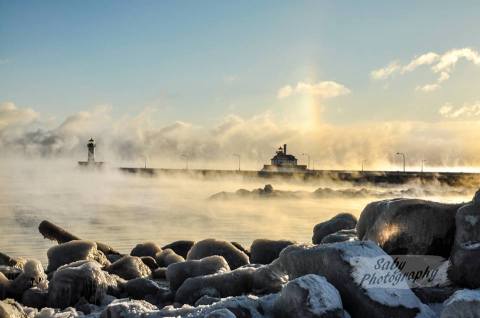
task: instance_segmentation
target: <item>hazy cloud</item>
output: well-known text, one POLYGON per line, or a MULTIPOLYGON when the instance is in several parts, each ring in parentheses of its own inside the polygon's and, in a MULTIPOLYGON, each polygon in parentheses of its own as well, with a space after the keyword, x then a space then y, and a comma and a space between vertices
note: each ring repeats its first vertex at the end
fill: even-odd
POLYGON ((326 99, 348 94, 351 93, 349 89, 343 85, 334 81, 321 81, 323 82, 314 83, 298 82, 295 86, 287 85, 279 89, 277 96, 280 99, 299 94, 308 95, 314 96, 322 99, 326 99))
POLYGON ((415 71, 419 67, 425 65, 429 66, 432 73, 438 76, 435 82, 417 86, 415 90, 426 92, 431 92, 440 88, 442 83, 449 79, 453 71, 456 64, 463 59, 470 62, 475 65, 480 65, 480 53, 472 48, 463 48, 461 49, 453 49, 442 54, 440 54, 433 52, 429 52, 413 58, 411 61, 404 65, 400 64, 399 62, 395 61, 384 67, 371 72, 371 77, 376 80, 386 80, 396 74, 404 74, 415 71))
POLYGON ((476 101, 472 103, 466 103, 459 107, 455 107, 449 103, 444 104, 439 110, 439 113, 442 117, 455 119, 462 118, 470 118, 480 116, 480 101, 476 101))

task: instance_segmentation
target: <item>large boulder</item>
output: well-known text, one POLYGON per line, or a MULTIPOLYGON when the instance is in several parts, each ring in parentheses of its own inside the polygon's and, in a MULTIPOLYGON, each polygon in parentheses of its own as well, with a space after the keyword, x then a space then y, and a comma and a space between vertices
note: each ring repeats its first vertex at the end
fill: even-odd
POLYGON ((183 257, 177 254, 171 249, 167 248, 169 249, 165 249, 160 252, 156 254, 156 259, 155 257, 157 264, 161 267, 166 267, 170 265, 175 263, 184 262, 185 260, 183 257))
POLYGON ((344 229, 353 229, 357 224, 357 218, 353 215, 349 213, 341 213, 327 221, 318 224, 314 226, 312 240, 313 244, 320 244, 323 238, 328 235, 344 229))
POLYGON ((294 318, 341 318, 346 317, 343 307, 341 298, 339 293, 324 277, 313 274, 308 274, 288 282, 281 292, 275 303, 275 317, 294 318))
POLYGON ((216 255, 223 256, 229 265, 231 269, 235 269, 244 265, 249 264, 249 260, 248 256, 233 245, 229 242, 225 241, 221 241, 213 239, 207 239, 198 242, 191 248, 187 256, 187 260, 198 260, 210 256, 216 255))
POLYGON ((42 265, 39 261, 35 260, 28 260, 25 264, 22 273, 18 276, 11 282, 9 290, 9 294, 17 300, 21 300, 22 296, 25 291, 42 283, 46 283, 47 277, 45 273, 42 265))
POLYGON ((141 258, 133 256, 125 256, 113 263, 105 269, 109 273, 117 275, 122 278, 128 280, 142 277, 146 277, 151 275, 151 271, 149 267, 145 265, 141 258))
POLYGON ((434 313, 416 297, 403 279, 396 286, 389 282, 383 282, 377 277, 383 277, 387 274, 394 275, 401 275, 396 267, 389 268, 385 271, 374 267, 380 259, 393 265, 393 259, 374 243, 370 241, 354 241, 329 244, 322 244, 314 246, 294 245, 288 247, 282 251, 278 260, 270 266, 278 267, 286 273, 291 280, 308 274, 315 274, 323 276, 340 292, 344 307, 353 317, 434 317, 434 313))
POLYGON ((441 318, 459 318, 457 317, 468 318, 466 317, 476 318, 480 317, 480 290, 475 290, 466 289, 457 291, 448 299, 444 303, 444 308, 441 314, 441 318))
POLYGON ((156 254, 162 251, 162 250, 156 243, 152 242, 144 242, 146 243, 141 243, 136 245, 132 250, 130 254, 132 256, 142 257, 143 256, 149 256, 155 258, 156 254))
POLYGON ((91 261, 81 261, 69 264, 60 268, 54 273, 49 285, 48 294, 48 301, 50 306, 56 308, 64 308, 75 305, 79 300, 84 299, 90 303, 95 304, 99 304, 108 293, 115 293, 118 287, 118 283, 116 279, 105 272, 97 262, 91 261))
POLYGON ((164 249, 171 249, 177 254, 183 257, 183 258, 187 258, 188 253, 191 248, 195 243, 194 241, 186 240, 178 240, 180 241, 175 241, 166 245, 161 248, 164 249))
POLYGON ((97 245, 95 242, 83 240, 75 240, 51 247, 47 252, 48 262, 47 272, 51 272, 54 271, 61 266, 74 262, 82 260, 90 260, 98 262, 100 265, 104 266, 110 264, 106 257, 101 251, 97 249, 97 245))
POLYGON ((230 267, 223 257, 215 255, 215 256, 206 257, 200 260, 191 260, 183 262, 177 263, 172 264, 167 267, 166 277, 170 284, 170 288, 173 290, 177 290, 182 284, 185 280, 192 277, 201 276, 218 273, 230 271, 230 267))
POLYGON ((146 301, 142 300, 118 299, 109 304, 101 313, 100 318, 116 318, 137 317, 146 316, 152 314, 158 313, 158 308, 154 305, 146 301))
POLYGON ((250 249, 250 262, 253 264, 268 264, 277 259, 281 251, 286 247, 295 243, 294 241, 282 240, 255 239, 252 243, 250 249))
POLYGON ((130 298, 140 300, 145 299, 149 296, 152 298, 158 293, 164 290, 159 284, 152 280, 144 278, 137 278, 128 281, 125 285, 125 290, 127 294, 130 298))
POLYGON ((456 204, 447 204, 417 199, 393 199, 374 202, 367 205, 362 212, 357 225, 357 235, 362 240, 370 240, 376 242, 383 250, 392 255, 397 254, 436 255, 448 258, 453 245, 455 230, 455 216, 457 209, 462 205, 456 204))
POLYGON ((192 305, 200 298, 206 295, 212 297, 222 298, 232 296, 238 296, 252 291, 253 285, 253 272, 257 269, 247 267, 245 268, 239 268, 230 272, 221 273, 203 276, 199 276, 187 279, 180 287, 177 291, 175 297, 175 301, 179 303, 192 305))
POLYGON ((475 195, 471 203, 465 205, 458 209, 455 219, 456 228, 454 245, 450 259, 451 266, 449 269, 449 278, 458 285, 470 288, 480 288, 480 276, 477 274, 480 273, 480 189, 475 195))

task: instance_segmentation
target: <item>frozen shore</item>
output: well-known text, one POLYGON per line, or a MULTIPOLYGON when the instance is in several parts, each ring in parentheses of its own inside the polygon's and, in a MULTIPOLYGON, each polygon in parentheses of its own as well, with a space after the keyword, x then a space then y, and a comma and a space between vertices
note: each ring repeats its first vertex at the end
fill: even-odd
POLYGON ((15 258, 0 254, 0 317, 64 318, 75 317, 123 318, 130 317, 430 317, 479 317, 480 306, 480 190, 469 203, 463 204, 448 204, 417 199, 388 199, 370 203, 363 210, 358 220, 352 214, 342 213, 313 227, 312 243, 283 240, 256 239, 248 248, 237 243, 210 239, 198 241, 176 241, 163 246, 155 242, 144 242, 134 246, 128 256, 101 242, 86 241, 46 220, 39 225, 40 234, 59 243, 47 251, 48 263, 46 268, 34 259, 15 258))

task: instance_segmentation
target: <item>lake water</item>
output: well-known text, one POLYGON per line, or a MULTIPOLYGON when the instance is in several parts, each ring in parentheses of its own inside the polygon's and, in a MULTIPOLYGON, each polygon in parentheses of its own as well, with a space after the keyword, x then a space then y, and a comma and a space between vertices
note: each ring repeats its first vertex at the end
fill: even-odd
MULTIPOLYGON (((222 191, 234 191, 240 188, 251 189, 262 187, 267 183, 265 179, 244 180, 240 178, 206 179, 187 177, 151 177, 121 173, 116 170, 92 171, 80 169, 70 162, 26 161, 10 161, 0 164, 0 251, 13 256, 34 257, 46 263, 46 250, 55 243, 44 239, 38 231, 38 224, 45 219, 57 224, 81 238, 104 242, 123 252, 127 252, 139 242, 153 241, 161 245, 180 239, 200 240, 208 237, 239 242, 248 247, 255 238, 290 239, 302 242, 310 242, 314 224, 330 218, 340 212, 350 212, 358 216, 365 205, 378 198, 371 197, 351 198, 256 199, 228 200, 208 200, 209 195, 222 191)), ((319 187, 344 188, 350 185, 321 181, 306 184, 295 181, 268 180, 276 189, 298 191, 313 191, 319 187)), ((455 195, 444 195, 445 191, 439 188, 436 195, 427 198, 449 202, 469 201, 474 192, 455 195)))

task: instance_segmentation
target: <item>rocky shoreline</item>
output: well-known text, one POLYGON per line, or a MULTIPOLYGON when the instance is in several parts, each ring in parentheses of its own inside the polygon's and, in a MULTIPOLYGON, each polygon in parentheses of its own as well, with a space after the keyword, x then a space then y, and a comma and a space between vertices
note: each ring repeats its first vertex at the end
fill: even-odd
POLYGON ((370 203, 363 210, 358 220, 351 214, 341 213, 330 220, 314 226, 312 242, 307 244, 284 240, 256 239, 248 249, 237 243, 210 239, 199 241, 178 241, 162 246, 154 242, 139 243, 125 256, 104 243, 84 240, 47 221, 43 221, 39 226, 40 234, 59 243, 47 251, 48 263, 46 270, 38 260, 9 257, 0 253, 0 317, 62 318, 79 317, 113 318, 140 317, 262 317, 266 318, 283 317, 480 317, 480 190, 470 202, 465 204, 447 204, 417 199, 389 199, 370 203))

